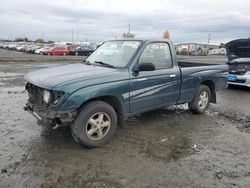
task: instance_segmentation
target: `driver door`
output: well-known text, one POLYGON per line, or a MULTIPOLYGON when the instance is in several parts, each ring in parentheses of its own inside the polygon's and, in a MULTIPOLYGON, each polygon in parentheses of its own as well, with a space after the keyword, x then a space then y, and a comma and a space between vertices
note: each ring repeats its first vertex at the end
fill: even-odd
POLYGON ((173 66, 172 58, 169 45, 167 42, 155 42, 147 45, 144 49, 139 58, 138 63, 152 63, 156 66, 154 71, 147 71, 131 72, 130 79, 130 112, 133 113, 150 110, 151 109, 166 105, 176 104, 179 96, 180 82, 180 74, 178 66, 173 66))

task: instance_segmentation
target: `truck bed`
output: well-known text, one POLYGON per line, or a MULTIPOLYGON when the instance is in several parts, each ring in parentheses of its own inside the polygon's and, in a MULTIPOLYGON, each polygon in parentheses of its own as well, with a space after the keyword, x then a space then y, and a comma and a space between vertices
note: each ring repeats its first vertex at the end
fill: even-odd
POLYGON ((220 75, 228 70, 228 65, 224 64, 216 64, 197 62, 190 62, 180 61, 179 60, 178 65, 180 69, 182 82, 180 92, 180 98, 179 103, 192 100, 196 91, 200 84, 202 84, 204 80, 209 81, 211 81, 215 90, 216 91, 224 88, 227 83, 227 77, 225 76, 220 75))

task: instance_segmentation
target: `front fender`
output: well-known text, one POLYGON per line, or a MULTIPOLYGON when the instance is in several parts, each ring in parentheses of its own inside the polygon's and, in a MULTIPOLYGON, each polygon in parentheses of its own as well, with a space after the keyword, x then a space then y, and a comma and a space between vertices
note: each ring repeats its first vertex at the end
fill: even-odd
POLYGON ((128 79, 123 81, 111 82, 103 84, 99 84, 86 87, 77 90, 70 95, 59 104, 55 106, 55 110, 71 110, 80 108, 83 104, 90 100, 94 100, 93 99, 107 96, 111 96, 117 98, 121 106, 124 113, 124 114, 128 114, 129 112, 129 98, 124 96, 128 96, 126 95, 129 94, 129 83, 128 79))

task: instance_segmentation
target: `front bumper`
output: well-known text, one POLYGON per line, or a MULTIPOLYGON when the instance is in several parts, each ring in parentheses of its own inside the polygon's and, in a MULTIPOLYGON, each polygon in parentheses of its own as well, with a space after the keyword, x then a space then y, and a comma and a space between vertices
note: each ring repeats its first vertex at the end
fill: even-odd
POLYGON ((232 74, 232 75, 230 74, 229 76, 235 76, 238 78, 234 81, 228 81, 228 84, 243 86, 245 86, 250 87, 250 75, 236 75, 232 74))
POLYGON ((32 116, 36 118, 39 125, 45 124, 62 125, 68 125, 72 123, 75 118, 77 114, 77 110, 59 111, 52 110, 50 107, 42 108, 38 108, 34 105, 28 102, 24 108, 25 111, 29 112, 32 116))

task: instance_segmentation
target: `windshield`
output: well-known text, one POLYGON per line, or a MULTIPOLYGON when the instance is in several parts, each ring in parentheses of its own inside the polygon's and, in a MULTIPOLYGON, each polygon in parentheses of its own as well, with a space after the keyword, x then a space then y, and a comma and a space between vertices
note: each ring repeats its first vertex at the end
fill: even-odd
POLYGON ((103 63, 108 64, 114 67, 125 67, 128 63, 140 45, 142 41, 108 41, 110 42, 106 42, 103 44, 92 53, 86 60, 90 63, 102 62, 103 63))

